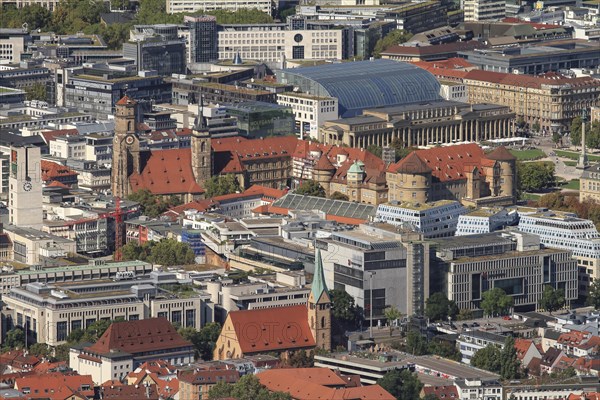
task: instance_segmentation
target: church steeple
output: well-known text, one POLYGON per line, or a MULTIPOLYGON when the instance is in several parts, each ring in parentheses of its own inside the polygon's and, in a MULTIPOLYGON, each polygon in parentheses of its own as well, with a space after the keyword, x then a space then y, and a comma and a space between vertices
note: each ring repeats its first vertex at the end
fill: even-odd
POLYGON ((327 350, 331 350, 331 302, 325 280, 323 268, 323 264, 320 250, 317 248, 315 256, 315 265, 314 274, 308 301, 308 310, 309 324, 315 340, 317 347, 327 350))
POLYGON ((191 139, 191 150, 192 168, 196 182, 202 186, 203 186, 205 182, 211 178, 212 172, 212 157, 211 138, 209 129, 206 118, 204 115, 204 100, 202 95, 198 104, 197 113, 191 139))
POLYGON ((112 168, 112 195, 118 197, 125 197, 130 194, 129 177, 135 173, 140 174, 140 146, 136 128, 137 116, 137 102, 126 95, 115 104, 115 133, 113 141, 112 168))

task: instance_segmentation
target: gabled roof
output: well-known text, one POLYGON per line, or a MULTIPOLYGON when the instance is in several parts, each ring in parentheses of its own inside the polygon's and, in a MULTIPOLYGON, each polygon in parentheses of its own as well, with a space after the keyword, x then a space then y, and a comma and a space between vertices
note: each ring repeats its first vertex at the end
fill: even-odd
POLYGON ((487 159, 499 161, 512 161, 516 160, 516 157, 511 154, 504 146, 500 146, 495 149, 491 152, 485 155, 487 159))
POLYGON ((116 105, 127 105, 131 104, 133 105, 138 103, 127 95, 126 95, 116 102, 116 105))
POLYGON ((67 166, 50 161, 45 160, 41 160, 41 164, 42 180, 45 182, 51 181, 58 180, 62 178, 71 178, 76 180, 78 173, 73 170, 67 166))
POLYGON ((423 389, 423 393, 426 395, 432 395, 436 396, 439 400, 454 399, 459 399, 457 387, 453 385, 446 385, 444 386, 425 386, 423 389))
POLYGON ((153 318, 135 321, 113 322, 98 341, 84 350, 101 355, 110 354, 111 350, 115 350, 131 354, 139 353, 149 351, 155 351, 186 347, 190 347, 193 345, 181 337, 167 319, 162 318, 153 318))
POLYGON ((388 171, 392 172, 407 173, 418 174, 422 174, 431 173, 432 169, 418 156, 416 151, 413 151, 405 157, 396 163, 389 166, 388 171))
POLYGON ((145 189, 156 195, 183 194, 202 194, 204 191, 196 181, 194 175, 191 164, 191 151, 188 147, 184 149, 177 149, 157 150, 149 152, 149 156, 142 168, 143 168, 140 174, 133 173, 129 178, 130 184, 133 192, 145 189))
POLYGON ((322 155, 314 167, 315 170, 331 171, 336 169, 329 160, 327 156, 326 155, 322 155))
MULTIPOLYGON (((234 311, 229 313, 227 319, 231 320, 242 351, 245 354, 293 349, 313 348, 316 344, 308 323, 308 311, 305 305, 292 306, 250 310, 234 311), (258 332, 258 337, 249 337, 242 329, 248 326, 258 326, 264 329, 258 332), (297 327, 295 335, 289 335, 287 329, 293 323, 297 327)), ((226 334, 221 331, 221 335, 226 334)))
POLYGON ((230 383, 234 383, 238 381, 240 377, 239 373, 236 369, 214 368, 210 368, 206 369, 199 369, 187 371, 181 371, 178 375, 178 380, 194 385, 211 385, 219 382, 230 383))
POLYGON ((40 376, 33 376, 16 379, 15 384, 15 388, 22 391, 27 387, 30 392, 30 396, 36 398, 46 398, 52 400, 63 400, 75 395, 78 396, 94 397, 94 383, 90 375, 65 375, 58 373, 51 373, 40 376))
POLYGON ((66 136, 79 135, 79 133, 77 129, 62 129, 58 130, 54 130, 42 132, 40 134, 43 138, 47 145, 51 141, 57 139, 55 138, 66 136))
POLYGON ((148 386, 144 385, 107 386, 100 387, 100 398, 104 400, 136 400, 140 399, 151 400, 159 400, 159 394, 156 385, 152 384, 148 386))

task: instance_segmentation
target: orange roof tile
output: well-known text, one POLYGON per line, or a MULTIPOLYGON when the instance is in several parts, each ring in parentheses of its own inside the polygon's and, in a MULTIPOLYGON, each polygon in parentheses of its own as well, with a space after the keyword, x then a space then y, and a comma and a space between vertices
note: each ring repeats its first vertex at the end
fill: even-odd
POLYGON ((227 319, 231 320, 242 351, 245 354, 293 349, 311 348, 315 347, 315 340, 308 324, 307 306, 303 305, 291 306, 262 309, 235 311, 229 313, 227 319), (268 326, 269 330, 259 330, 255 336, 250 336, 246 330, 249 326, 262 327, 268 326), (287 329, 292 322, 296 325, 295 335, 289 335, 287 329))
POLYGON ((188 147, 187 149, 172 149, 151 151, 149 156, 140 174, 133 173, 129 178, 130 184, 134 192, 145 189, 156 195, 181 194, 202 194, 204 191, 195 180, 191 164, 191 151, 188 147))
POLYGON ((211 141, 211 145, 214 152, 214 161, 216 173, 239 173, 244 170, 243 163, 258 160, 285 157, 291 157, 295 150, 298 140, 296 136, 280 136, 276 137, 249 140, 242 137, 219 138, 211 141))
POLYGON ((456 386, 452 385, 447 385, 445 386, 425 386, 423 389, 423 393, 426 395, 433 395, 440 399, 458 399, 458 392, 456 386))
POLYGON ((315 170, 331 171, 336 169, 332 164, 327 155, 322 155, 314 167, 315 170))
POLYGON ((137 400, 141 399, 150 400, 158 400, 160 397, 156 385, 152 384, 148 386, 140 385, 110 386, 104 386, 100 388, 100 398, 104 400, 137 400))
POLYGON ((388 167, 388 171, 393 172, 405 173, 420 174, 424 174, 431 173, 432 169, 418 156, 416 151, 413 151, 405 157, 394 164, 392 164, 388 167))
POLYGON ((73 170, 67 166, 50 161, 46 160, 41 160, 41 164, 42 180, 46 182, 68 178, 72 179, 77 180, 78 173, 73 170))
POLYGON ((43 137, 47 145, 50 141, 54 140, 59 137, 68 136, 72 136, 79 135, 79 133, 77 129, 61 129, 57 130, 52 130, 43 132, 42 131, 40 135, 43 137))
POLYGON ((138 103, 127 95, 126 95, 116 102, 116 105, 123 105, 136 104, 138 103))
POLYGON ((524 339, 520 338, 517 338, 514 345, 518 359, 522 360, 525 355, 533 343, 531 340, 524 339))
POLYGON ((600 392, 588 392, 580 395, 576 394, 570 394, 567 400, 600 400, 600 392))
POLYGON ((75 394, 80 394, 89 397, 94 397, 94 383, 90 375, 65 375, 58 373, 52 373, 39 376, 33 376, 16 379, 15 384, 15 389, 22 391, 28 387, 31 397, 47 398, 51 400, 64 400, 75 394))

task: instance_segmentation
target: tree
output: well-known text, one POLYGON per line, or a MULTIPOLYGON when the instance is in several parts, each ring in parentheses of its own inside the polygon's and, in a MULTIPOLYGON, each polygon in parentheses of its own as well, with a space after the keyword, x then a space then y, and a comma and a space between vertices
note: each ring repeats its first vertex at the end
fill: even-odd
POLYGON ((85 330, 81 329, 76 329, 71 331, 67 337, 67 342, 70 343, 78 343, 82 340, 84 335, 85 335, 85 330))
POLYGON ((176 196, 171 196, 165 199, 161 196, 156 196, 146 189, 139 190, 129 195, 127 199, 139 203, 143 213, 151 218, 155 218, 159 216, 170 208, 181 204, 182 203, 180 198, 176 196))
POLYGON ((291 400, 292 398, 289 393, 277 392, 270 392, 265 386, 261 384, 258 378, 252 374, 241 377, 239 381, 234 384, 219 382, 210 389, 208 394, 208 398, 213 400, 231 397, 237 400, 291 400))
POLYGON ((20 349, 25 347, 25 335, 23 329, 19 327, 15 327, 6 333, 6 337, 3 344, 3 349, 6 350, 20 349))
POLYGON ((334 289, 329 292, 331 303, 332 333, 332 339, 334 343, 339 344, 344 342, 343 338, 347 330, 354 329, 358 326, 361 326, 363 321, 364 315, 362 308, 355 305, 355 299, 344 290, 338 290, 334 289))
POLYGON ((26 99, 30 101, 33 100, 37 100, 46 101, 47 99, 46 87, 44 84, 40 83, 36 83, 26 88, 25 87, 26 99))
POLYGON ((470 361, 471 366, 489 371, 495 373, 500 373, 501 367, 501 352, 499 347, 493 344, 489 344, 484 348, 480 349, 476 351, 470 361))
POLYGON ((309 368, 313 366, 314 362, 314 353, 312 350, 309 355, 305 350, 300 350, 293 352, 288 361, 289 366, 296 368, 309 368))
POLYGON ((518 189, 523 192, 538 192, 544 189, 554 187, 555 185, 555 167, 553 163, 541 162, 519 162, 517 165, 518 189))
POLYGON ((507 295, 503 289, 499 288, 494 288, 483 293, 482 297, 481 306, 485 314, 492 317, 500 315, 506 315, 510 310, 513 305, 513 298, 507 295))
POLYGON ((562 136, 558 131, 554 131, 552 135, 552 140, 554 143, 558 145, 562 140, 562 136))
POLYGON ((563 289, 555 289, 550 285, 545 285, 542 295, 539 301, 540 308, 545 310, 551 313, 560 309, 566 304, 565 298, 565 294, 563 289))
POLYGON ((406 351, 416 356, 428 354, 428 345, 426 339, 418 332, 414 331, 410 331, 407 335, 406 340, 406 351))
POLYGON ((4 28, 20 28, 26 23, 29 30, 35 30, 40 29, 44 31, 52 30, 52 14, 49 9, 38 4, 33 4, 19 8, 8 6, 0 7, 0 25, 4 28))
POLYGON ((193 264, 195 260, 195 255, 189 244, 179 242, 173 239, 162 239, 161 241, 157 242, 151 247, 150 260, 153 263, 166 266, 193 264))
POLYGON ((571 122, 570 131, 570 140, 572 145, 579 146, 581 143, 581 134, 582 120, 580 116, 576 116, 571 122))
POLYGON ((374 48, 373 53, 376 58, 380 58, 382 53, 390 47, 394 45, 402 44, 409 40, 412 36, 412 34, 402 30, 397 29, 390 32, 385 36, 377 41, 374 48))
POLYGON ((534 122, 532 126, 532 130, 535 132, 539 132, 540 130, 540 125, 537 121, 535 122, 534 122))
POLYGON ((441 357, 450 359, 455 361, 459 361, 463 358, 457 347, 446 341, 438 340, 434 340, 429 343, 428 350, 429 353, 437 355, 441 357))
POLYGON ((586 146, 591 149, 596 149, 600 148, 600 121, 595 121, 591 124, 587 124, 586 129, 586 146))
POLYGON ((114 322, 107 319, 101 319, 94 322, 87 327, 84 334, 81 339, 81 341, 94 343, 101 337, 110 326, 114 322))
POLYGON ((515 347, 515 340, 512 336, 508 336, 505 340, 504 346, 501 352, 500 357, 501 368, 500 369, 500 374, 503 379, 508 380, 515 379, 520 377, 520 364, 517 358, 517 355, 515 347))
POLYGON ((330 199, 335 200, 339 200, 348 201, 349 199, 349 197, 345 194, 336 191, 331 194, 330 199))
POLYGON ((372 144, 368 146, 367 146, 366 150, 368 151, 379 158, 383 157, 382 156, 382 147, 372 144))
POLYGON ((191 342, 194 346, 196 350, 196 355, 202 358, 203 360, 208 361, 212 360, 215 346, 221 331, 221 325, 217 322, 216 322, 206 324, 200 331, 198 331, 192 327, 179 328, 178 332, 183 338, 191 342))
POLYGON ((420 397, 420 392, 423 386, 423 384, 418 379, 416 374, 407 369, 403 369, 402 371, 398 370, 393 370, 388 372, 381 378, 377 382, 381 387, 387 391, 398 400, 417 399, 420 397))
POLYGON ((430 394, 432 393, 428 394, 424 397, 423 396, 423 400, 441 400, 434 394, 430 394))
POLYGON ((389 328, 390 338, 392 335, 392 322, 401 318, 403 314, 394 306, 393 306, 386 308, 384 311, 384 315, 386 319, 389 326, 389 328))
POLYGON ((457 319, 462 321, 463 320, 469 320, 473 319, 473 314, 472 310, 468 309, 461 309, 459 313, 458 314, 457 319))
POLYGON ((52 360, 53 362, 60 361, 67 361, 68 363, 69 358, 70 346, 67 344, 62 344, 57 346, 53 349, 54 357, 53 355, 52 360))
POLYGON ((324 188, 317 182, 313 180, 306 180, 296 189, 296 193, 302 195, 321 197, 325 197, 326 195, 324 188))
POLYGON ((206 192, 205 194, 207 198, 211 198, 217 196, 235 193, 241 191, 240 185, 235 175, 231 174, 225 175, 218 175, 212 176, 209 180, 205 182, 205 186, 206 192))
POLYGON ((586 305, 591 306, 592 306, 596 309, 600 308, 600 279, 594 279, 592 283, 590 285, 588 289, 588 294, 586 300, 586 305))
POLYGON ((458 312, 458 308, 455 302, 448 300, 445 294, 441 292, 437 292, 430 296, 426 301, 425 315, 431 320, 434 321, 446 320, 448 316, 454 318, 458 312))
POLYGON ((52 351, 52 349, 47 344, 43 343, 36 343, 32 345, 30 345, 28 350, 30 354, 39 357, 47 358, 51 355, 52 351))

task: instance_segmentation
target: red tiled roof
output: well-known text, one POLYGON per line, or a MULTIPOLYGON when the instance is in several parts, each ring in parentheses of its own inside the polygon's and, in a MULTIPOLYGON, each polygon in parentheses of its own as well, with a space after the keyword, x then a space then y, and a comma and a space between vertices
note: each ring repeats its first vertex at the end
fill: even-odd
POLYGON ((580 395, 576 394, 570 394, 567 400, 600 400, 600 392, 588 392, 580 395))
POLYGON ((46 182, 53 181, 58 179, 63 178, 69 177, 76 180, 78 175, 78 173, 66 166, 50 161, 45 160, 41 160, 42 181, 46 182))
POLYGON ((69 186, 64 184, 58 181, 54 180, 45 186, 50 187, 56 187, 65 188, 69 188, 69 186))
POLYGON ((455 70, 456 69, 473 69, 477 67, 466 60, 467 59, 457 57, 453 57, 448 59, 435 61, 414 61, 410 63, 414 65, 424 69, 432 68, 447 69, 455 70))
POLYGON ((518 359, 522 360, 525 355, 533 343, 531 340, 524 339, 520 338, 516 338, 515 341, 514 348, 515 346, 516 354, 518 359))
POLYGON ((234 369, 216 368, 210 368, 206 369, 200 369, 188 371, 183 371, 178 374, 178 380, 194 385, 211 385, 222 381, 226 383, 234 383, 238 381, 240 377, 240 375, 238 371, 234 369))
POLYGON ((322 155, 314 167, 315 170, 331 171, 336 169, 332 164, 327 155, 322 155))
POLYGON ((246 354, 292 349, 313 348, 316 343, 308 324, 307 307, 303 305, 238 311, 230 312, 227 318, 231 320, 242 352, 246 354), (259 331, 256 336, 249 336, 245 330, 248 326, 269 327, 269 329, 259 331), (295 324, 297 334, 291 336, 286 329, 291 323, 295 324))
POLYGON ((116 105, 124 105, 133 104, 137 104, 135 100, 131 99, 128 95, 126 95, 116 102, 116 105))
POLYGON ((243 192, 239 193, 234 193, 218 196, 213 197, 212 200, 216 202, 221 202, 236 199, 242 199, 248 197, 252 197, 259 196, 269 200, 273 199, 277 199, 281 197, 287 193, 287 190, 283 190, 270 188, 258 185, 254 185, 249 188, 243 192))
POLYGON ((151 151, 149 157, 144 166, 140 174, 133 173, 129 178, 133 192, 145 189, 156 195, 181 194, 202 194, 204 191, 195 180, 191 164, 191 152, 189 148, 186 149, 172 149, 151 151))
POLYGON ((29 354, 26 355, 24 350, 11 350, 0 355, 0 364, 2 364, 10 366, 14 369, 18 369, 31 368, 40 362, 40 358, 29 354))
POLYGON ((80 394, 89 397, 94 397, 94 383, 90 375, 65 375, 58 373, 51 373, 40 376, 35 376, 20 378, 15 381, 15 389, 21 391, 25 388, 29 388, 30 396, 38 398, 46 398, 52 400, 63 400, 75 394, 80 394))
POLYGON ((125 384, 119 380, 115 379, 113 379, 105 382, 100 385, 102 387, 104 387, 109 386, 107 387, 114 386, 125 386, 125 384))
POLYGON ((54 371, 60 368, 68 367, 68 365, 66 361, 50 362, 45 360, 41 360, 43 361, 41 362, 34 367, 32 371, 38 374, 44 374, 49 372, 54 371))
POLYGON ((53 130, 42 132, 41 131, 41 135, 46 143, 48 145, 50 141, 54 140, 59 137, 68 136, 72 136, 79 135, 79 133, 77 129, 62 129, 58 130, 53 130))
POLYGON ((160 376, 163 375, 168 375, 172 374, 176 372, 176 368, 167 361, 163 360, 154 360, 152 361, 148 361, 144 363, 137 368, 136 367, 136 372, 154 373, 160 376))
POLYGON ((566 332, 561 334, 558 339, 557 342, 562 344, 579 345, 590 336, 588 332, 572 331, 566 332))
POLYGON ((458 392, 456 386, 452 385, 447 385, 445 386, 425 386, 423 389, 423 393, 426 395, 433 395, 440 399, 458 399, 458 392))
POLYGON ((485 155, 486 159, 501 161, 512 161, 516 160, 516 157, 509 152, 504 146, 500 146, 495 149, 491 152, 485 155))
POLYGON ((416 151, 413 151, 403 158, 396 163, 389 166, 388 171, 392 172, 407 173, 420 174, 424 174, 432 172, 432 169, 418 156, 416 151))
POLYGON ((97 354, 107 354, 114 350, 119 350, 130 354, 192 346, 190 342, 183 339, 167 319, 162 317, 135 321, 113 322, 98 341, 84 350, 97 354))
POLYGON ((183 214, 186 210, 195 210, 200 212, 204 212, 219 204, 211 199, 200 199, 202 200, 197 200, 177 206, 171 208, 163 214, 170 214, 179 215, 183 214))
POLYGON ((150 400, 159 400, 159 394, 156 385, 152 384, 148 386, 144 385, 127 385, 110 387, 112 386, 104 386, 100 388, 100 398, 104 400, 137 400, 141 399, 150 400))

